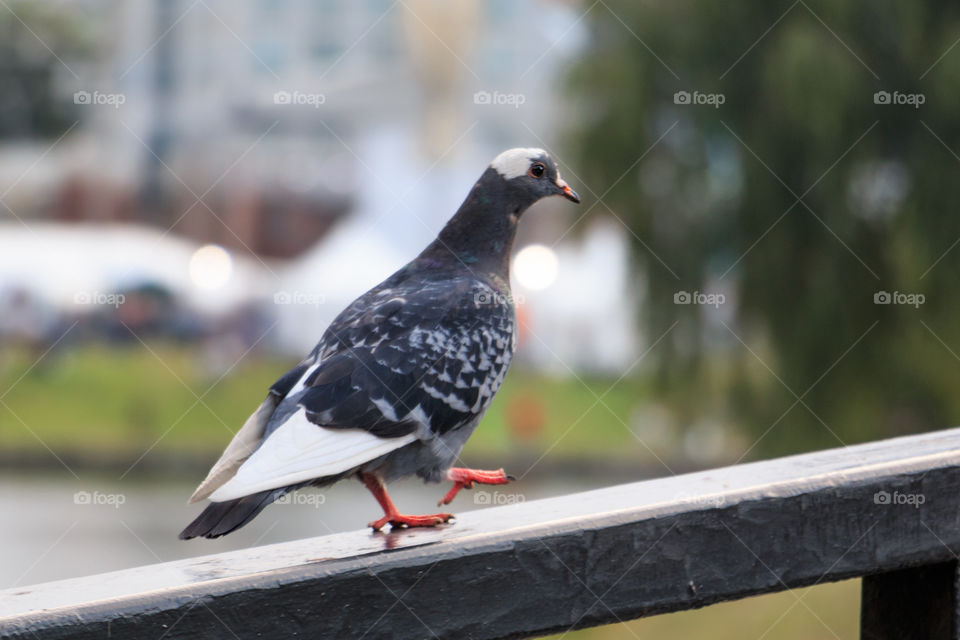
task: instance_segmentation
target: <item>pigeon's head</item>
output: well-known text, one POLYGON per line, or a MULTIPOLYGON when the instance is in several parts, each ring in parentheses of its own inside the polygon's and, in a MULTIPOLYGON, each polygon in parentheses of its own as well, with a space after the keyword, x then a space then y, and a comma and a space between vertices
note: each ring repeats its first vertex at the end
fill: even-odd
POLYGON ((529 205, 544 197, 560 195, 576 203, 580 203, 580 198, 560 176, 556 164, 547 152, 538 148, 515 148, 503 152, 494 159, 490 166, 507 184, 509 191, 515 193, 519 200, 529 205))
POLYGON ((520 215, 529 207, 542 198, 560 195, 576 203, 581 199, 560 176, 556 164, 546 151, 536 148, 514 148, 499 154, 481 176, 457 211, 440 232, 436 240, 425 249, 414 263, 421 268, 435 268, 452 265, 456 268, 468 265, 472 271, 490 269, 504 281, 509 281, 509 261, 520 215))

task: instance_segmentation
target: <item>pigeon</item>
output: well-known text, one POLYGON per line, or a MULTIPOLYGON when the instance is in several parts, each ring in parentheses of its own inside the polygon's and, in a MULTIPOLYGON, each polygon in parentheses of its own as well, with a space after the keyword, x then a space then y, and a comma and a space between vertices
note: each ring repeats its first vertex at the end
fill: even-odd
POLYGON ((190 504, 209 498, 210 504, 179 534, 180 539, 221 537, 245 525, 276 499, 303 487, 325 487, 348 477, 357 477, 375 497, 385 515, 369 524, 372 529, 434 526, 451 521, 453 514, 407 515, 400 513, 387 493, 386 483, 414 474, 427 482, 451 481, 453 485, 437 506, 449 504, 460 490, 477 484, 502 485, 514 480, 501 469, 492 471, 453 467, 465 443, 475 429, 504 380, 517 343, 517 324, 509 279, 509 261, 519 219, 526 209, 544 197, 560 195, 578 204, 581 199, 560 176, 556 164, 546 150, 516 147, 498 155, 475 183, 461 206, 436 237, 417 257, 353 302, 333 320, 310 355, 269 387, 268 396, 244 424, 192 496, 190 504))

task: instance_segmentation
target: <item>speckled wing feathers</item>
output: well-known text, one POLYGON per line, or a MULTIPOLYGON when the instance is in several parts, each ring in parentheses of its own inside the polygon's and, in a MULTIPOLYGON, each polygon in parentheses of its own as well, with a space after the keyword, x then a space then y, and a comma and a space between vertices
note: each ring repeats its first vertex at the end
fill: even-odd
POLYGON ((513 352, 515 317, 508 298, 472 276, 459 279, 377 288, 356 301, 334 321, 314 351, 314 362, 305 366, 304 390, 298 401, 314 424, 330 428, 360 428, 381 437, 401 437, 426 426, 438 436, 469 422, 484 410, 503 381, 513 352))

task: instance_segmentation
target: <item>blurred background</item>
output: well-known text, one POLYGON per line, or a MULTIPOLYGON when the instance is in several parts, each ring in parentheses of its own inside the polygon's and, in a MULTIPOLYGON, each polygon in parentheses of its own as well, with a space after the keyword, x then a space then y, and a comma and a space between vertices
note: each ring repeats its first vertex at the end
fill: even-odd
MULTIPOLYGON (((411 258, 432 239, 490 160, 506 147, 537 146, 550 150, 584 204, 545 200, 525 214, 512 269, 521 327, 519 351, 503 389, 462 456, 471 466, 505 466, 522 481, 460 504, 461 510, 952 426, 960 410, 954 383, 960 370, 960 297, 952 292, 960 260, 960 119, 960 8, 953 4, 801 0, 763 3, 580 1, 200 0, 0 0, 0 509, 0 589, 355 528, 378 510, 356 482, 270 507, 246 529, 214 542, 178 543, 175 535, 198 511, 183 502, 272 382, 303 356, 342 307, 411 258)), ((568 635, 581 638, 690 637, 848 638, 856 635, 860 583, 849 581, 568 635)), ((406 481, 395 496, 410 511, 431 508, 439 488, 406 481)))

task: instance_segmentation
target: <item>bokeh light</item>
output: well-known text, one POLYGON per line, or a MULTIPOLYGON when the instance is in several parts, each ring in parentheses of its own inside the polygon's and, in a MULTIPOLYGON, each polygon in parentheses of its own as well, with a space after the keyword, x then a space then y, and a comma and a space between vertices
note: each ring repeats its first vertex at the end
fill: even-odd
POLYGON ((518 252, 514 259, 513 272, 517 282, 523 287, 529 290, 538 291, 546 289, 552 285, 557 278, 558 270, 558 259, 553 249, 544 245, 533 244, 525 247, 518 252))
POLYGON ((203 291, 213 291, 223 288, 230 280, 233 270, 233 261, 229 253, 222 246, 211 244, 200 247, 191 257, 189 264, 189 274, 192 284, 197 288, 203 291))

